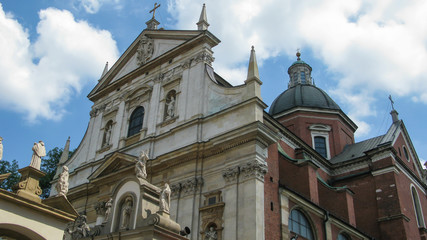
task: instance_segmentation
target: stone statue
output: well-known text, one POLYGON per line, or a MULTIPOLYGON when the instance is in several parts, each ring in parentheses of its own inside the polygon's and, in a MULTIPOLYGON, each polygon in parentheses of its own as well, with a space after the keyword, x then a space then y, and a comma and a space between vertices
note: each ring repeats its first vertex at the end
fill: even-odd
POLYGON ((32 150, 33 150, 33 153, 31 161, 30 166, 40 170, 41 158, 42 157, 46 156, 46 154, 45 145, 43 141, 39 141, 38 143, 34 143, 32 150))
POLYGON ((105 204, 105 213, 104 222, 107 222, 111 213, 113 204, 112 205, 113 200, 111 197, 105 204))
POLYGON ((3 139, 4 138, 0 137, 0 160, 2 160, 3 152, 3 144, 2 143, 3 139))
POLYGON ((175 113, 175 98, 176 97, 172 96, 170 97, 170 101, 166 103, 167 107, 167 119, 174 117, 175 113))
POLYGON ((146 170, 146 165, 148 158, 148 150, 143 150, 140 155, 136 163, 135 168, 136 177, 139 179, 146 179, 147 175, 146 170))
POLYGON ((56 187, 58 193, 57 197, 61 195, 66 197, 66 195, 68 192, 69 181, 68 183, 69 176, 68 167, 64 165, 62 168, 62 172, 59 176, 58 181, 56 187))
POLYGON ((211 226, 205 233, 205 240, 216 240, 218 239, 217 235, 217 231, 214 229, 215 228, 211 226))
POLYGON ((112 124, 110 124, 108 123, 106 127, 105 132, 103 146, 108 146, 110 142, 112 129, 112 124))
POLYGON ((164 187, 161 192, 160 195, 160 202, 159 200, 160 206, 160 211, 166 212, 169 213, 170 203, 170 198, 171 190, 168 184, 169 183, 165 183, 164 187))
POLYGON ((63 238, 65 240, 72 240, 84 238, 89 236, 91 230, 88 224, 87 223, 87 219, 86 215, 79 215, 74 222, 69 222, 66 227, 64 231, 64 235, 63 238))
POLYGON ((121 213, 121 218, 120 229, 127 230, 129 229, 130 219, 132 210, 133 202, 132 197, 128 196, 127 198, 126 196, 125 202, 123 205, 121 213))

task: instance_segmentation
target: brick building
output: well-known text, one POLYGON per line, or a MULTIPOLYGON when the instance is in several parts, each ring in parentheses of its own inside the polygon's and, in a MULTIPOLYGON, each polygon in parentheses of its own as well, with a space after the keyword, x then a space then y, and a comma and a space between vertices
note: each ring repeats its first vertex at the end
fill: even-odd
POLYGON ((304 239, 359 239, 355 231, 376 239, 426 239, 427 235, 425 220, 427 209, 425 171, 422 167, 403 121, 398 119, 398 112, 393 109, 391 113, 392 123, 387 132, 383 135, 355 143, 354 136, 357 127, 354 123, 326 93, 314 85, 311 80, 311 67, 300 59, 300 54, 296 53, 298 58, 288 69, 290 79, 289 88, 277 97, 270 107, 269 116, 274 124, 279 125, 283 135, 296 140, 290 145, 285 139, 269 147, 269 156, 267 160, 269 168, 265 178, 265 206, 266 218, 266 240, 269 232, 274 233, 281 232, 285 239, 298 235, 304 239), (276 210, 274 206, 281 206, 276 210))

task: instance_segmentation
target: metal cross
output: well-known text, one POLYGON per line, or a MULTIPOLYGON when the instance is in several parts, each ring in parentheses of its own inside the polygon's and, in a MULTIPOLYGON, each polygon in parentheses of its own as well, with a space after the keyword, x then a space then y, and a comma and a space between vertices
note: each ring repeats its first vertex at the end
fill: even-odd
POLYGON ((161 5, 162 4, 158 4, 158 6, 156 2, 154 5, 154 8, 153 9, 149 11, 149 13, 153 13, 153 18, 152 16, 153 20, 155 17, 155 13, 156 9, 160 7, 161 5))
POLYGON ((394 106, 394 100, 393 102, 392 97, 393 96, 389 95, 389 99, 391 103, 393 111, 394 109, 395 111, 394 106))

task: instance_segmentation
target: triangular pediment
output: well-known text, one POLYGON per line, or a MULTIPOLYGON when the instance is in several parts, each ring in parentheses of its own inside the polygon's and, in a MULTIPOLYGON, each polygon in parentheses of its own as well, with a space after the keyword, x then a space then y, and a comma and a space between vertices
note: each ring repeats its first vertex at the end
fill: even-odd
POLYGON ((114 174, 121 171, 121 170, 129 168, 130 166, 134 166, 137 160, 137 158, 138 157, 119 152, 115 152, 105 160, 103 164, 95 171, 90 175, 88 179, 91 181, 106 176, 114 174))
POLYGON ((90 100, 95 101, 110 92, 118 89, 124 84, 129 81, 144 75, 152 69, 168 61, 199 44, 207 43, 212 47, 216 45, 220 42, 214 35, 207 31, 202 31, 190 30, 186 31, 176 30, 144 30, 134 41, 107 73, 102 76, 98 83, 88 96, 90 100))

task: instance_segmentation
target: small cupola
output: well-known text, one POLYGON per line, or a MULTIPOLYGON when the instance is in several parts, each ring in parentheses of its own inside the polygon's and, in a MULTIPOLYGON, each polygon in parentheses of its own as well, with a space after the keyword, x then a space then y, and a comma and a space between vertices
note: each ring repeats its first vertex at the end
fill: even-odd
POLYGON ((311 74, 312 69, 308 64, 301 60, 301 54, 298 50, 296 54, 297 58, 297 62, 296 60, 288 69, 288 72, 290 79, 288 86, 288 88, 291 88, 299 84, 306 85, 304 84, 313 85, 312 81, 311 74))

